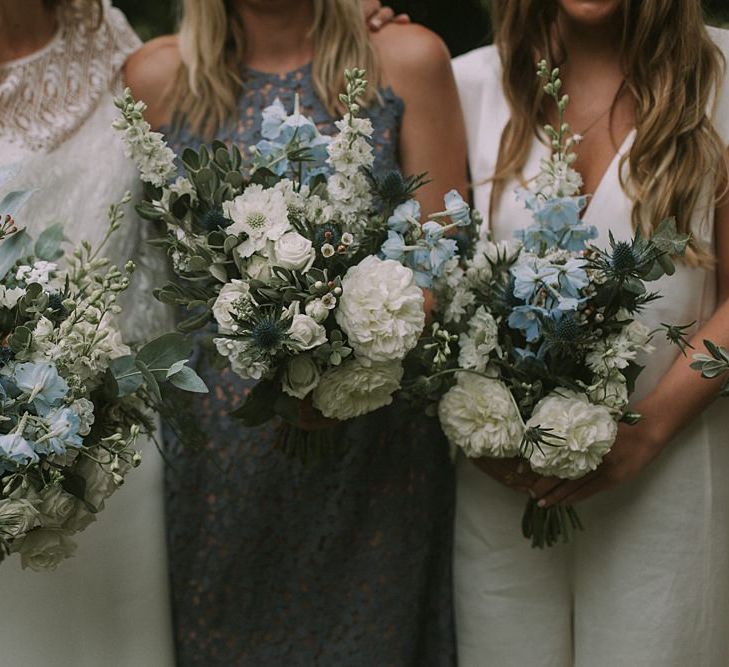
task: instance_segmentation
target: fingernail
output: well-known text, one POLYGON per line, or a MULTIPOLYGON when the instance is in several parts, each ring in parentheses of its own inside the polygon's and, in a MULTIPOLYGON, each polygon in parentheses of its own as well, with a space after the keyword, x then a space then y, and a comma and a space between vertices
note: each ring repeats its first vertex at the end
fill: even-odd
POLYGON ((370 23, 371 27, 375 29, 379 29, 380 28, 382 24, 380 20, 378 19, 372 19, 370 23))
POLYGON ((545 499, 543 499, 538 502, 538 507, 542 508, 546 507, 547 503, 545 499))

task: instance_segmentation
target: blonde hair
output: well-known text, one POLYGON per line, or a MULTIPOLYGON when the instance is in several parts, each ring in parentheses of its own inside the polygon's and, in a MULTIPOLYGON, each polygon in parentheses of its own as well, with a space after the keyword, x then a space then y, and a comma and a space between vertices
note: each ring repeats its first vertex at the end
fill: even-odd
MULTIPOLYGON (((707 177, 713 177, 716 186, 726 185, 728 169, 725 147, 709 116, 709 109, 721 86, 726 65, 722 53, 711 40, 704 25, 700 0, 623 0, 623 22, 621 52, 626 89, 632 96, 635 104, 636 136, 630 151, 620 162, 621 184, 633 201, 632 224, 648 236, 660 221, 674 216, 682 233, 690 232, 691 219, 698 206, 707 177), (627 179, 622 176, 627 163, 627 179)), ((495 38, 503 67, 502 83, 511 111, 511 118, 502 134, 492 193, 491 211, 510 179, 521 176, 537 128, 545 122, 544 95, 535 73, 535 63, 542 58, 559 65, 553 53, 553 27, 558 11, 556 0, 494 0, 492 4, 495 38)), ((712 261, 711 255, 693 240, 686 256, 690 264, 706 265, 712 261)))
MULTIPOLYGON (((182 63, 178 77, 169 95, 174 106, 194 129, 208 135, 224 124, 235 113, 238 96, 244 85, 241 75, 245 57, 245 32, 241 17, 229 0, 184 0, 179 33, 179 47, 182 63)), ((338 97, 344 88, 344 70, 355 66, 365 68, 371 84, 363 102, 370 103, 378 98, 376 87, 380 80, 380 71, 374 50, 370 42, 359 0, 313 0, 314 20, 311 30, 315 53, 312 65, 315 91, 331 114, 340 109, 338 97)))

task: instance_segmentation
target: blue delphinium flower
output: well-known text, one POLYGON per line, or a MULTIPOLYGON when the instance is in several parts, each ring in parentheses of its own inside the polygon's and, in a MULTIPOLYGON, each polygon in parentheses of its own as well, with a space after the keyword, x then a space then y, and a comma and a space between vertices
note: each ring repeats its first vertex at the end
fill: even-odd
POLYGON ((61 378, 55 366, 50 363, 24 363, 16 365, 13 370, 14 382, 19 390, 30 395, 28 401, 34 405, 39 414, 46 414, 54 406, 66 396, 69 388, 65 380, 61 378))
POLYGON ((536 225, 533 225, 524 229, 514 231, 514 237, 521 242, 527 251, 532 252, 539 252, 544 247, 557 247, 559 239, 556 233, 549 228, 536 225))
POLYGON ((16 466, 23 466, 28 464, 37 462, 39 458, 31 445, 25 438, 18 434, 6 434, 0 436, 0 471, 14 470, 16 466))
POLYGON ((382 245, 380 251, 383 257, 404 263, 405 250, 406 244, 402 235, 396 231, 390 230, 388 233, 388 238, 382 245))
POLYGON ((535 211, 534 216, 535 220, 541 224, 558 233, 569 227, 575 226, 580 224, 580 212, 584 204, 582 197, 565 197, 548 199, 535 211))
POLYGON ((558 267, 559 273, 558 283, 561 294, 566 297, 578 298, 580 294, 580 290, 584 288, 590 283, 585 268, 585 261, 579 258, 571 258, 566 261, 565 264, 558 267))
POLYGON ((426 246, 416 250, 412 250, 407 253, 404 264, 413 270, 417 285, 423 289, 428 289, 432 287, 433 275, 430 252, 426 246))
POLYGON ((272 104, 262 110, 262 124, 261 133, 263 137, 270 140, 274 140, 278 139, 283 125, 288 116, 284 106, 280 99, 276 98, 272 104))
POLYGON ((437 277, 441 275, 447 262, 453 258, 457 252, 458 248, 456 240, 444 237, 444 231, 442 226, 436 222, 430 221, 423 224, 423 241, 429 247, 430 253, 430 271, 433 277, 437 277))
POLYGON ((524 305, 515 307, 511 312, 508 319, 508 323, 509 327, 523 332, 526 338, 527 342, 535 342, 541 335, 542 322, 541 318, 547 315, 547 310, 534 306, 524 305))
POLYGON ((420 220, 421 210, 419 202, 415 199, 411 199, 397 206, 387 221, 388 228, 401 234, 405 234, 420 220))
POLYGON ((43 454, 49 454, 53 453, 61 455, 65 453, 68 448, 80 448, 83 444, 83 438, 79 435, 80 419, 70 408, 63 408, 50 411, 44 418, 49 429, 48 434, 51 436, 35 444, 35 452, 43 454))
POLYGON ((514 295, 519 298, 525 301, 529 301, 539 287, 546 283, 551 284, 557 282, 558 269, 550 264, 543 264, 536 258, 532 257, 530 258, 522 258, 515 264, 511 267, 510 271, 515 280, 514 287, 514 295))
POLYGON ((471 224, 471 219, 470 208, 461 195, 454 188, 444 196, 444 201, 446 208, 446 213, 453 223, 459 226, 464 227, 471 224))
POLYGON ((571 252, 579 252, 585 249, 588 241, 593 240, 598 237, 598 231, 596 227, 581 224, 564 229, 559 242, 560 247, 571 252))

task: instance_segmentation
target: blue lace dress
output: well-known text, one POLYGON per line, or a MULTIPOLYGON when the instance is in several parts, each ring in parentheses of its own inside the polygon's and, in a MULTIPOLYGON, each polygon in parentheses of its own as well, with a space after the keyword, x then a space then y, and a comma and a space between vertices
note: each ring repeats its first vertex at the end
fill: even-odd
MULTIPOLYGON (((227 370, 217 370, 203 354, 195 364, 212 392, 190 403, 190 414, 205 437, 201 449, 182 448, 171 436, 166 442, 172 466, 167 477, 169 549, 179 667, 294 666, 322 665, 335 667, 442 666, 455 664, 452 612, 451 563, 454 480, 445 442, 436 422, 396 404, 350 423, 343 429, 344 451, 307 466, 287 457, 277 445, 277 423, 249 430, 227 415, 240 405, 251 386, 227 370)), ((334 133, 334 122, 314 93, 310 65, 282 76, 248 71, 236 121, 218 133, 218 139, 244 147, 258 142, 262 110, 278 97, 289 110, 298 91, 304 113, 313 118, 323 133, 334 133)), ((404 103, 390 90, 382 90, 383 106, 374 106, 370 114, 375 130, 378 171, 397 168, 397 141, 404 103)), ((175 150, 202 143, 185 128, 168 131, 168 139, 175 150)))

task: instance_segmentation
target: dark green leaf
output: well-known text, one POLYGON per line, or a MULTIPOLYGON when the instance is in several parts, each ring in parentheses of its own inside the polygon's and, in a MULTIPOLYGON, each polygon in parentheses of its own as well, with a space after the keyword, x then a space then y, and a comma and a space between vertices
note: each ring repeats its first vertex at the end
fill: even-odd
POLYGON ((176 387, 184 391, 195 393, 208 393, 209 390, 204 382, 194 370, 188 366, 185 366, 176 373, 169 377, 169 381, 176 387))

